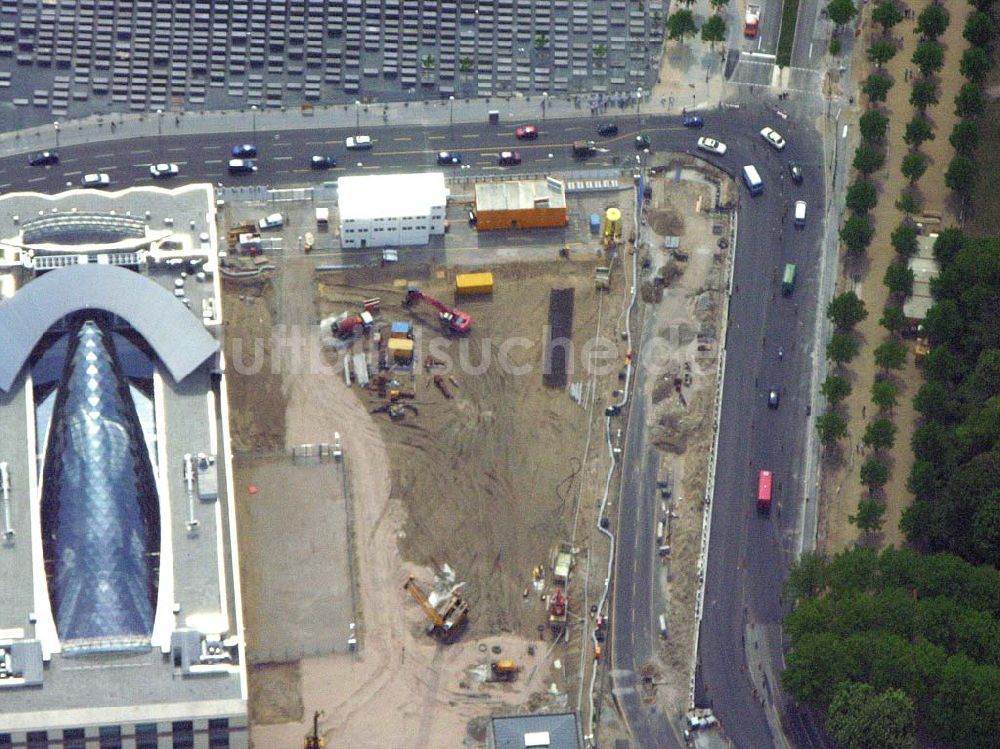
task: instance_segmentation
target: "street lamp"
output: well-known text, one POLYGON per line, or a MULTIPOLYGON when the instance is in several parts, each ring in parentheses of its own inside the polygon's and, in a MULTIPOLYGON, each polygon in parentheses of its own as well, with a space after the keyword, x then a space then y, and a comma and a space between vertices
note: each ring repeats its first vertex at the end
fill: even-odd
POLYGON ((156 113, 158 117, 158 137, 162 139, 162 131, 163 109, 157 109, 156 113))
POLYGON ((356 132, 360 132, 360 121, 361 103, 359 100, 355 100, 354 104, 356 109, 356 132))
POLYGON ((545 121, 548 93, 543 91, 542 96, 542 100, 541 104, 542 112, 542 118, 543 122, 545 121))
POLYGON ((252 127, 253 139, 256 140, 256 114, 258 109, 257 105, 251 105, 252 119, 252 127))
POLYGON ((53 123, 55 135, 55 145, 57 149, 59 146, 59 137, 60 127, 58 121, 53 123))
POLYGON ((636 94, 636 111, 638 115, 642 99, 643 91, 642 87, 638 87, 636 94))
POLYGON ((450 125, 453 125, 453 111, 455 98, 454 95, 449 96, 450 110, 450 125))

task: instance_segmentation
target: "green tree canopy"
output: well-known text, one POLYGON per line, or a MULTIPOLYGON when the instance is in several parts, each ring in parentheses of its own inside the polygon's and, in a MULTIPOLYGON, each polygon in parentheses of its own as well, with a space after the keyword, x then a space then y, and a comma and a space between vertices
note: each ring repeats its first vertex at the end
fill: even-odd
POLYGON ((975 163, 970 158, 963 156, 956 156, 949 164, 945 173, 945 184, 956 193, 964 197, 970 193, 974 184, 976 173, 975 163))
POLYGON ((835 406, 844 400, 851 393, 851 386, 848 380, 841 376, 834 374, 829 374, 821 385, 821 391, 827 401, 831 406, 835 406))
POLYGON ((683 9, 675 12, 669 16, 666 22, 666 27, 669 39, 683 42, 686 36, 693 36, 698 32, 693 13, 689 10, 683 9))
POLYGON ((829 411, 817 417, 815 424, 823 445, 831 447, 846 435, 847 429, 847 423, 845 418, 840 414, 834 411, 829 411))
POLYGON ((868 109, 859 119, 859 129, 861 134, 864 139, 872 142, 880 142, 884 139, 888 126, 888 118, 876 109, 868 109))
POLYGON ((979 84, 983 82, 990 70, 992 66, 988 53, 981 47, 970 47, 964 51, 960 64, 960 73, 971 82, 979 84))
POLYGON ((966 83, 961 88, 955 98, 955 115, 961 118, 968 118, 981 115, 985 108, 985 101, 980 85, 975 83, 966 83))
POLYGON ((903 14, 893 2, 885 2, 876 5, 871 14, 873 22, 881 26, 883 30, 883 34, 887 34, 893 27, 903 20, 903 14))
POLYGON ((935 135, 932 128, 924 116, 920 113, 916 113, 907 124, 905 129, 904 140, 907 144, 917 149, 923 142, 934 139, 935 135))
POLYGON ((864 179, 859 179, 848 188, 845 202, 848 209, 857 214, 865 214, 874 208, 878 200, 877 190, 874 184, 864 179))
POLYGON ((890 340, 884 342, 875 348, 873 353, 876 364, 883 370, 898 370, 902 368, 906 360, 907 348, 900 343, 895 341, 890 340))
POLYGON ((975 121, 966 119, 956 122, 949 137, 949 142, 959 156, 971 157, 974 153, 978 145, 979 137, 979 127, 975 121))
POLYGON ((834 333, 831 337, 826 350, 828 358, 838 364, 845 364, 855 357, 859 348, 858 342, 851 335, 843 333, 834 333))
POLYGON ((911 185, 919 180, 927 170, 927 160, 923 153, 916 150, 912 150, 903 157, 900 168, 901 172, 911 185))
POLYGON ((963 32, 963 36, 971 45, 982 47, 987 47, 996 35, 996 25, 992 18, 987 13, 979 11, 971 14, 968 18, 963 32))
POLYGON ((883 281, 884 285, 889 289, 891 293, 901 296, 908 296, 912 295, 914 279, 914 274, 912 270, 905 265, 900 263, 890 263, 886 270, 883 281))
POLYGON ((904 189, 895 203, 896 209, 903 213, 910 215, 917 213, 921 208, 921 204, 915 192, 911 189, 904 189))
POLYGON ((706 20, 701 29, 701 37, 702 41, 709 42, 713 50, 715 43, 725 41, 726 37, 726 25, 724 19, 719 15, 712 15, 706 20))
POLYGON ((944 54, 941 45, 935 41, 926 41, 918 44, 911 59, 925 77, 932 75, 937 72, 943 67, 944 59, 944 54))
POLYGON ((826 7, 827 13, 830 20, 834 22, 836 26, 841 27, 850 22, 857 14, 857 9, 852 0, 831 0, 826 7))
POLYGON ((884 417, 879 417, 867 424, 862 440, 863 444, 867 447, 874 450, 880 450, 891 449, 894 445, 897 428, 892 421, 884 417))
MULTIPOLYGON (((860 531, 872 533, 877 532, 881 529, 884 520, 885 508, 884 504, 874 499, 866 498, 859 501, 856 514, 848 516, 848 521, 857 527, 860 531)), ((862 483, 869 487, 871 492, 873 486, 882 487, 888 479, 888 470, 880 461, 874 460, 864 463, 861 469, 862 483), (871 469, 865 470, 870 462, 876 463, 886 471, 884 475, 872 475, 871 469), (872 483, 865 481, 865 477, 877 480, 872 483), (878 479, 886 479, 879 484, 878 479)))
POLYGON ((826 313, 828 318, 833 322, 839 331, 849 331, 868 316, 868 312, 863 301, 851 290, 838 295, 829 302, 826 313))
POLYGON ((949 227, 940 232, 933 246, 933 253, 935 258, 940 264, 947 265, 951 263, 962 249, 965 242, 965 236, 961 229, 953 227, 949 227))
POLYGON ((911 89, 910 104, 916 108, 921 113, 925 112, 928 107, 934 105, 939 101, 936 83, 928 78, 915 81, 911 89))
POLYGON ((839 235, 849 252, 855 255, 861 255, 870 243, 874 234, 874 229, 867 216, 852 215, 844 223, 839 235))
POLYGON ((880 68, 894 57, 897 51, 896 45, 886 39, 882 39, 875 42, 868 48, 867 53, 868 60, 880 68))
POLYGON ((900 306, 892 305, 888 305, 883 309, 883 313, 880 319, 880 325, 891 333, 895 334, 902 330, 905 324, 905 314, 900 306))
POLYGON ((879 73, 871 73, 862 85, 862 91, 868 97, 871 102, 885 102, 888 92, 893 86, 893 81, 886 76, 879 73))
POLYGON ((932 39, 936 39, 946 31, 950 20, 947 11, 940 5, 932 3, 928 5, 918 16, 915 32, 921 35, 932 39))
MULTIPOLYGON (((874 404, 883 410, 889 411, 897 405, 897 399, 899 388, 897 384, 890 380, 886 379, 877 379, 872 383, 871 394, 871 399, 874 404)), ((899 309, 897 306, 889 309, 899 309)))
POLYGON ((913 749, 914 740, 915 710, 913 700, 902 690, 894 690, 878 693, 868 684, 853 682, 842 682, 837 688, 829 708, 826 728, 840 749, 913 749))
POLYGON ((884 163, 885 158, 882 150, 867 143, 863 143, 857 147, 853 164, 855 169, 863 174, 868 175, 878 170, 884 163))
POLYGON ((903 220, 891 234, 891 243, 896 252, 906 258, 914 256, 919 248, 917 237, 917 231, 914 225, 909 221, 903 220))

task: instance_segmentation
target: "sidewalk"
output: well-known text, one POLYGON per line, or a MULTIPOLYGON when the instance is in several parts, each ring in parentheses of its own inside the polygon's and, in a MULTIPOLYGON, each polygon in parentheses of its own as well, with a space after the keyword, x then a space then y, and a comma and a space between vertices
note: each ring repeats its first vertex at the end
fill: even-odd
MULTIPOLYGON (((366 130, 386 125, 443 126, 450 124, 480 122, 486 126, 490 110, 498 111, 501 127, 510 127, 523 121, 541 123, 546 119, 591 118, 592 107, 604 110, 596 94, 575 97, 514 97, 507 99, 434 100, 419 102, 360 105, 331 105, 312 108, 176 112, 100 115, 12 132, 0 133, 0 158, 34 151, 95 142, 164 136, 222 133, 252 133, 326 128, 366 130)), ((624 108, 612 97, 608 97, 606 115, 649 114, 679 114, 684 106, 692 108, 692 101, 676 102, 651 97, 649 92, 642 92, 642 102, 632 99, 624 108)), ((718 101, 694 102, 698 108, 718 107, 718 101)))

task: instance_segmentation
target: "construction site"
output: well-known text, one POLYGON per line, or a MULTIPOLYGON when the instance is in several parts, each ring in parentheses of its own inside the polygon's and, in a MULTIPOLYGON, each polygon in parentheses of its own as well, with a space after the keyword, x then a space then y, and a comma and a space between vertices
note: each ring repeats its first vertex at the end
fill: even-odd
MULTIPOLYGON (((682 712, 693 624, 704 475, 710 441, 721 304, 728 256, 718 241, 729 234, 727 217, 709 213, 718 200, 711 182, 697 176, 689 183, 654 177, 648 184, 643 240, 636 246, 635 185, 624 179, 619 190, 570 197, 567 230, 540 230, 532 246, 486 263, 477 252, 470 264, 398 262, 343 268, 304 252, 237 252, 223 286, 235 463, 249 646, 253 743, 259 746, 329 743, 371 745, 374 717, 380 746, 484 746, 488 717, 503 713, 577 709, 589 721, 585 686, 594 667, 606 666, 607 608, 598 611, 610 549, 601 529, 616 530, 618 500, 613 487, 603 517, 599 513, 609 473, 620 459, 624 368, 636 356, 621 333, 634 287, 639 297, 632 325, 653 314, 672 353, 664 371, 649 381, 651 439, 663 451, 669 486, 657 540, 662 571, 656 606, 668 614, 672 638, 662 642, 654 666, 662 688, 651 698, 682 712)), ((615 716, 605 667, 598 682, 599 730, 611 737, 625 735, 615 716)), ((236 209, 228 208, 232 227, 248 227, 236 209)))

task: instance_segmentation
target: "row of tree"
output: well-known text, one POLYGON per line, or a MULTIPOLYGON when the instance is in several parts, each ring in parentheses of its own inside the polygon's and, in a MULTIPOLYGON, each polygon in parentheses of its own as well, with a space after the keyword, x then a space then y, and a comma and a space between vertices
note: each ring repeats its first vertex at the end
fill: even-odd
MULTIPOLYGON (((689 8, 696 0, 680 0, 679 4, 686 7, 677 10, 667 18, 666 25, 667 37, 672 40, 683 42, 687 36, 693 36, 699 32, 693 13, 689 8)), ((719 11, 728 4, 730 0, 709 0, 713 10, 713 15, 701 26, 701 37, 703 41, 710 43, 713 48, 715 43, 724 41, 726 37, 726 24, 719 11)))
POLYGON ((996 747, 996 727, 1000 711, 1000 573, 988 567, 975 567, 951 555, 920 555, 917 551, 889 549, 879 554, 866 548, 844 552, 829 562, 807 554, 789 575, 788 590, 796 603, 784 626, 792 644, 781 681, 795 698, 826 711, 826 729, 840 749, 911 749, 918 732, 946 746, 980 749, 996 747))

